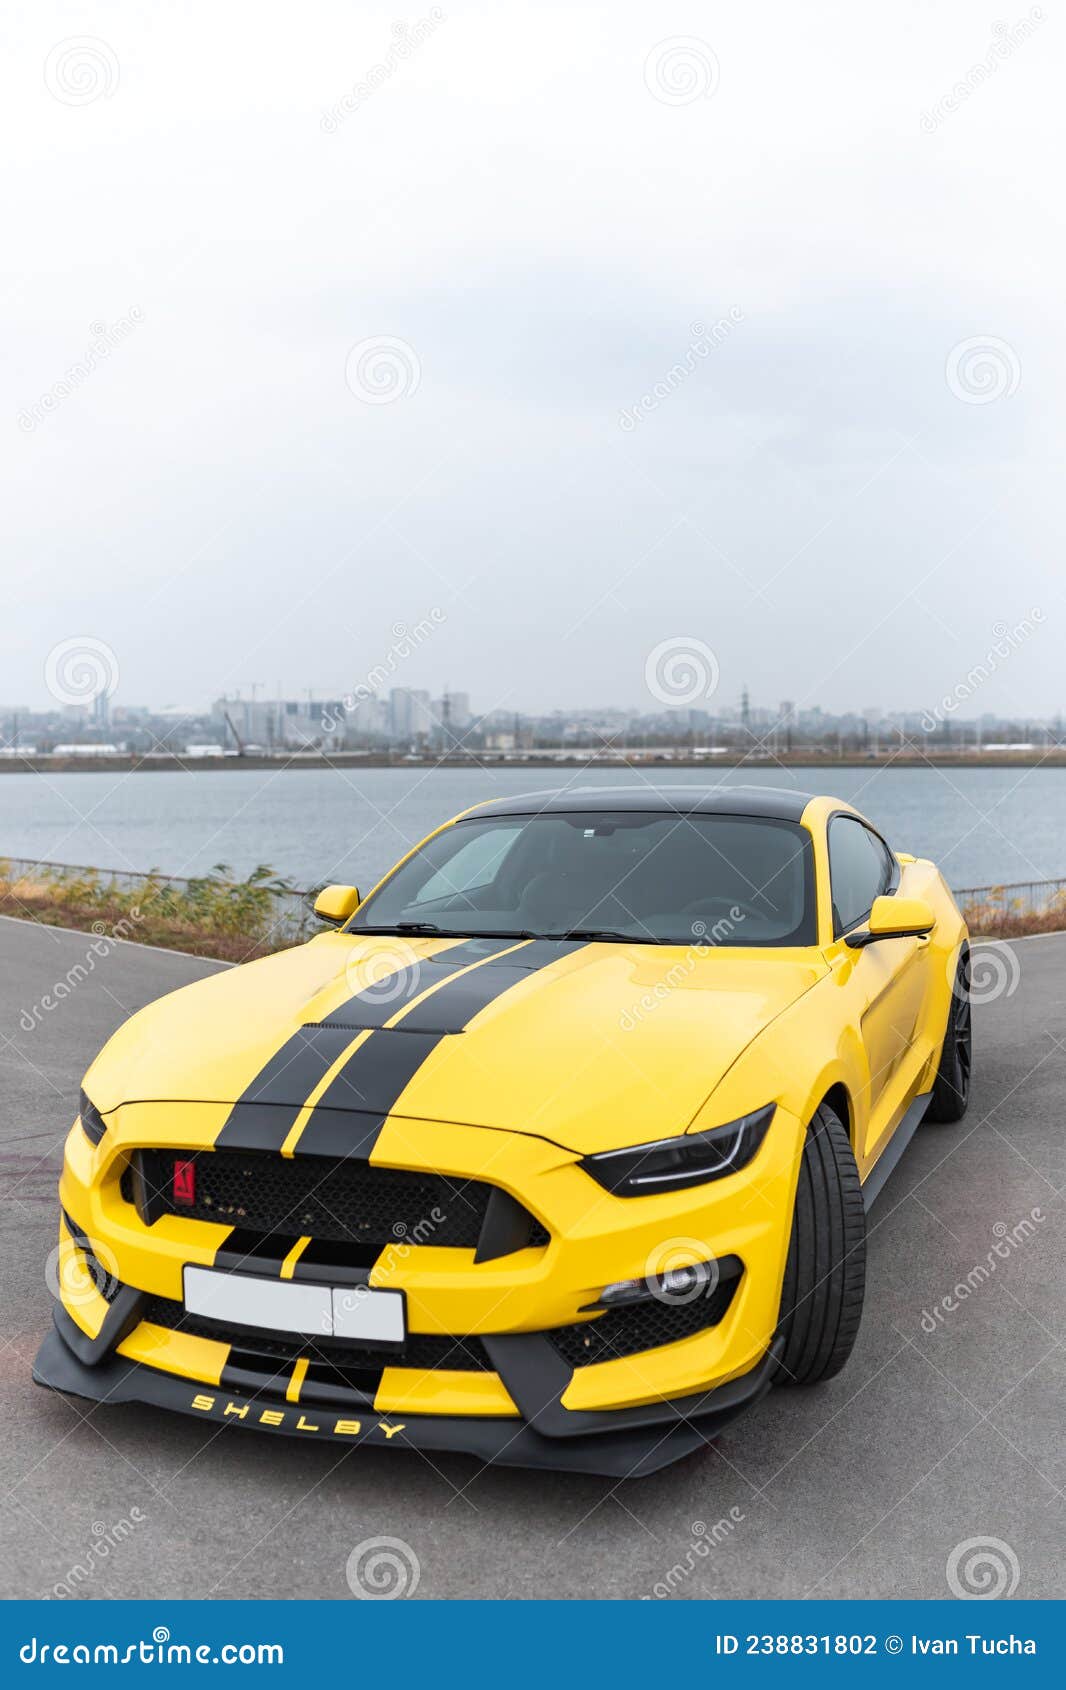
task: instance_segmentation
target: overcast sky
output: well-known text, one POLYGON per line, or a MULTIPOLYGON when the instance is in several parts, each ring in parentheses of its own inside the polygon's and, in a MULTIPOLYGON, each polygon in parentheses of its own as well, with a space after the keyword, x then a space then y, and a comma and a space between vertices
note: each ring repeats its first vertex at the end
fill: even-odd
POLYGON ((981 8, 966 0, 871 9, 850 4, 525 3, 449 0, 441 8, 194 0, 178 6, 40 0, 5 8, 0 83, 3 127, 5 615, 0 620, 0 706, 47 704, 50 653, 100 642, 113 654, 114 703, 201 705, 225 689, 345 692, 389 659, 397 627, 433 623, 414 655, 394 659, 394 684, 468 690, 479 709, 617 703, 655 709, 648 655, 665 640, 714 654, 712 707, 735 704, 745 681, 757 702, 922 708, 952 691, 1008 630, 1030 624, 960 713, 1066 709, 1062 485, 1064 20, 1061 9, 981 8))

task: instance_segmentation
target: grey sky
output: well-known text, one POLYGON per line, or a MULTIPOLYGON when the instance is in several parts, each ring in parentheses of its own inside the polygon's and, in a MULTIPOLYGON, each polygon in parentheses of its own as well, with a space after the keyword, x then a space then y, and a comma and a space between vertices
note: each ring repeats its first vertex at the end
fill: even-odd
POLYGON ((1066 704, 1062 676, 1063 16, 1058 8, 978 10, 964 0, 872 10, 846 5, 448 3, 441 7, 187 3, 180 8, 43 1, 7 9, 1 71, 8 168, 4 173, 7 614, 0 622, 1 704, 45 705, 47 655, 60 640, 106 640, 118 659, 117 702, 198 705, 239 685, 347 691, 385 658, 397 624, 445 613, 397 682, 469 690, 480 708, 616 702, 654 709, 644 678, 648 649, 674 635, 706 641, 720 661, 719 703, 734 703, 745 680, 758 701, 921 708, 959 684, 997 636, 1039 609, 1040 626, 962 709, 1049 713, 1066 704), (386 404, 360 398, 351 347, 384 336, 404 344, 385 353, 403 392, 386 404), (92 347, 95 323, 115 343, 89 374, 66 378, 92 347), (408 24, 408 56, 388 61, 398 17, 408 24), (993 338, 988 361, 953 349, 993 338))

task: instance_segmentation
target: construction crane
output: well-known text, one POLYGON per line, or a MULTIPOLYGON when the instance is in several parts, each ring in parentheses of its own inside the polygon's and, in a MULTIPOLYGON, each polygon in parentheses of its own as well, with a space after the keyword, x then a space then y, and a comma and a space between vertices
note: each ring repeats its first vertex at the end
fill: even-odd
POLYGON ((241 757, 245 756, 245 748, 231 716, 228 711, 224 709, 223 714, 225 720, 233 736, 235 743, 237 756, 241 757))

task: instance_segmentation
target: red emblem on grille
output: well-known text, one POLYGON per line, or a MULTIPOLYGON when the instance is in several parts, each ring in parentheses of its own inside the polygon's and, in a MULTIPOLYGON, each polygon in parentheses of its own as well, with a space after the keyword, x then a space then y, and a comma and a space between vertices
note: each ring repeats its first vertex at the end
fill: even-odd
POLYGON ((195 1161, 175 1159, 173 1171, 173 1198, 175 1203, 192 1206, 195 1202, 195 1161))

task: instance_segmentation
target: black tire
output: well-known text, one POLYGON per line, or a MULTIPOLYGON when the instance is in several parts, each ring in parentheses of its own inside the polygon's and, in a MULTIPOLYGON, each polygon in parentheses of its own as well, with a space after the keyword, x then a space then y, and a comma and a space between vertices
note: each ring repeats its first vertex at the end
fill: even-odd
POLYGON ((960 953, 939 1065, 930 1100, 924 1119, 936 1123, 953 1123, 962 1119, 968 1107, 972 1069, 972 1017, 970 997, 970 975, 971 963, 969 946, 964 944, 960 953))
POLYGON ((865 1209, 859 1175, 846 1128, 832 1109, 823 1103, 809 1125, 800 1169, 782 1297, 779 1331, 785 1342, 775 1382, 790 1385, 812 1385, 832 1377, 843 1367, 855 1343, 861 1321, 865 1284, 866 1240, 865 1209))

